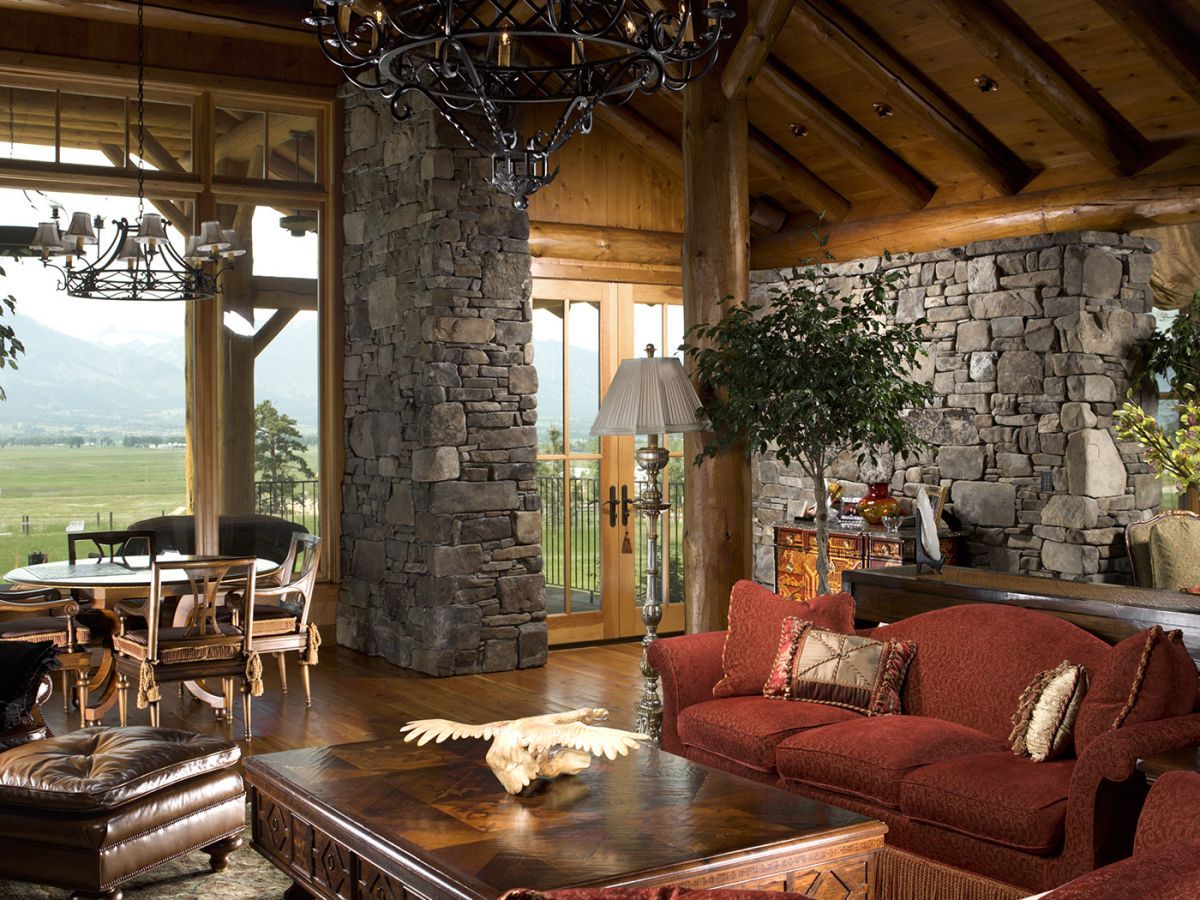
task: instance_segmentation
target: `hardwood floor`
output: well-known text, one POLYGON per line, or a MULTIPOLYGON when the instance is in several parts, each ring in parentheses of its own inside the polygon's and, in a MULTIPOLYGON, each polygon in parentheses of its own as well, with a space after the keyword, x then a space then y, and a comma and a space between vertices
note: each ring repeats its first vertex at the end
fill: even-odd
MULTIPOLYGON (((638 666, 640 643, 635 642, 551 651, 545 668, 438 679, 397 668, 381 660, 333 645, 331 641, 320 650, 320 662, 312 674, 313 707, 306 710, 295 654, 289 654, 288 669, 289 694, 281 694, 275 661, 264 658, 265 693, 253 701, 253 740, 242 747, 246 755, 289 749, 397 737, 401 726, 410 719, 440 717, 476 723, 590 706, 609 708, 614 727, 632 728, 642 682, 638 666)), ((238 738, 242 733, 240 699, 235 701, 235 721, 232 725, 217 721, 210 708, 187 695, 180 701, 175 684, 163 684, 161 726, 238 738)), ((43 709, 50 727, 59 735, 77 728, 76 714, 64 714, 57 677, 55 694, 43 709)), ((137 710, 130 696, 129 724, 149 724, 148 710, 137 710)), ((105 719, 106 726, 118 724, 115 707, 105 719)))

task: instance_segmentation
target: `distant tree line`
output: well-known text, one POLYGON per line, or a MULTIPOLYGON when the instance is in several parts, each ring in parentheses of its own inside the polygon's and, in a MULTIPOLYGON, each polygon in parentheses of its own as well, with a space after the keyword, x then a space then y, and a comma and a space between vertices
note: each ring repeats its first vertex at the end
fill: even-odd
MULTIPOLYGON (((39 447, 62 446, 77 448, 87 445, 106 447, 117 447, 117 440, 113 435, 49 434, 16 435, 0 436, 0 447, 39 447)), ((120 440, 120 445, 125 448, 149 447, 167 444, 184 444, 187 438, 182 434, 126 434, 120 440)))

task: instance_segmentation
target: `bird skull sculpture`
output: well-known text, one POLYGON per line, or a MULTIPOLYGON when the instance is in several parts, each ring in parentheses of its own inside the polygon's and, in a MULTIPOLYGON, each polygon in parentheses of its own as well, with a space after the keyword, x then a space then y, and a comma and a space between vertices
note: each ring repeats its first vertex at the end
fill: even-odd
POLYGON ((448 739, 471 738, 493 740, 485 761, 509 794, 517 794, 538 777, 552 778, 561 775, 575 775, 589 767, 593 756, 604 756, 611 760, 625 755, 640 742, 650 740, 648 735, 605 727, 597 727, 595 723, 608 720, 608 711, 600 708, 587 708, 561 713, 476 725, 455 722, 443 719, 428 719, 409 722, 401 729, 407 741, 417 741, 418 747, 433 741, 440 743, 448 739))

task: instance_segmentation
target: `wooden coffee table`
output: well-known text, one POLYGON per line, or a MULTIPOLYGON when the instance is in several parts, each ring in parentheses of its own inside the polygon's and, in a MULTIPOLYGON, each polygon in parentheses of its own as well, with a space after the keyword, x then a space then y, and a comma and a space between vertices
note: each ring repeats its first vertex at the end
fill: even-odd
POLYGON ((419 748, 398 739, 282 752, 246 759, 245 774, 253 804, 253 838, 256 848, 294 880, 288 896, 380 900, 408 898, 495 898, 512 887, 644 886, 674 884, 692 887, 742 887, 803 891, 820 898, 873 898, 877 856, 887 827, 878 821, 645 747, 614 761, 599 759, 583 774, 535 784, 527 796, 507 796, 483 761, 487 742, 459 741, 419 748))

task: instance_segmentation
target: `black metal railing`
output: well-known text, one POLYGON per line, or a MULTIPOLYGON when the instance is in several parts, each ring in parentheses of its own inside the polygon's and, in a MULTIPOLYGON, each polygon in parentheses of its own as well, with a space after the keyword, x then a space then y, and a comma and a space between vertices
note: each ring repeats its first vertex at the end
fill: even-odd
MULTIPOLYGON (((607 527, 607 518, 601 515, 600 480, 593 478, 550 475, 537 478, 541 501, 543 569, 547 588, 566 588, 569 572, 573 609, 597 607, 600 587, 600 558, 601 528, 607 527), (569 504, 564 502, 564 490, 569 494, 569 504)), ((671 505, 662 518, 660 537, 660 569, 664 574, 664 600, 680 602, 683 595, 682 541, 683 529, 683 491, 681 481, 672 480, 667 489, 671 505)), ((631 553, 635 556, 636 589, 639 600, 644 596, 646 551, 645 519, 631 509, 631 520, 627 529, 631 553)), ((639 493, 644 485, 640 482, 634 486, 639 493)))
POLYGON ((310 532, 319 534, 319 482, 315 480, 280 480, 276 481, 255 481, 255 509, 258 514, 276 516, 303 526, 310 532))

